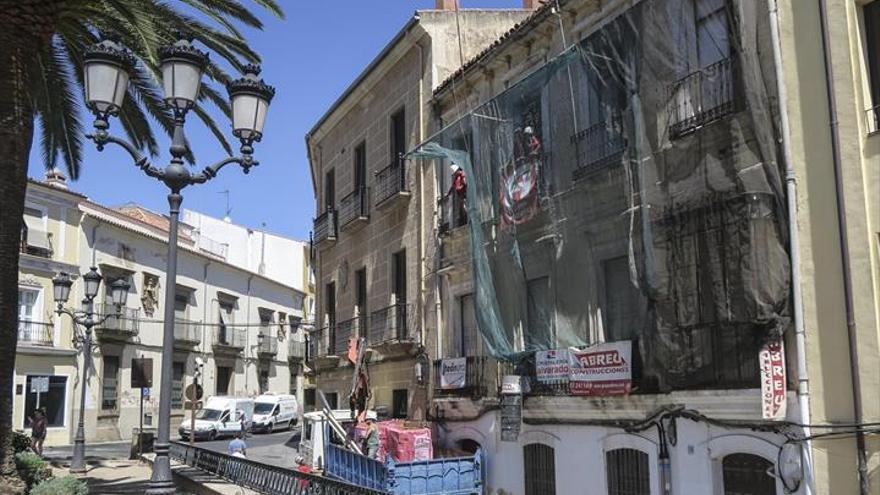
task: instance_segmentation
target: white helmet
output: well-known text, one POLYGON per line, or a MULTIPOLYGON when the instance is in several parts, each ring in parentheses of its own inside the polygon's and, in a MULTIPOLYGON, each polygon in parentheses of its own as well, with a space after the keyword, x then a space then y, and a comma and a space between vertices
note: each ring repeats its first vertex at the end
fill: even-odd
POLYGON ((453 173, 461 169, 460 168, 456 163, 455 165, 454 163, 450 165, 450 168, 453 173))

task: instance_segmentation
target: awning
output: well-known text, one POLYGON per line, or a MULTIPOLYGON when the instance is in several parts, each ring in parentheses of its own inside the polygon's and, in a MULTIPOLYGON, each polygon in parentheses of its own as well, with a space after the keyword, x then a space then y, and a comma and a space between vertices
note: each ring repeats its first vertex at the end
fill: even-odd
POLYGON ((25 215, 23 216, 27 230, 27 245, 33 247, 45 250, 51 250, 51 245, 49 241, 49 234, 46 232, 42 221, 29 215, 25 215))

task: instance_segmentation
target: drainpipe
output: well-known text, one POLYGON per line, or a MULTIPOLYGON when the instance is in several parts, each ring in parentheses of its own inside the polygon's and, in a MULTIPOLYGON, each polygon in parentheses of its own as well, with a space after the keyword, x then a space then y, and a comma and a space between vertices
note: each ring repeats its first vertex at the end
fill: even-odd
MULTIPOLYGON (((419 205, 418 212, 418 235, 419 263, 418 268, 419 288, 419 311, 421 320, 420 325, 420 345, 425 345, 426 326, 427 322, 426 313, 426 303, 425 296, 426 292, 425 275, 426 251, 424 214, 425 210, 424 199, 424 163, 420 159, 416 165, 417 175, 419 205)), ((424 81, 425 67, 424 48, 421 42, 416 42, 419 52, 419 65, 420 71, 418 85, 418 143, 422 142, 424 138, 424 81)))
POLYGON ((208 344, 207 336, 209 319, 211 302, 213 302, 213 299, 209 299, 208 290, 208 269, 211 264, 211 261, 206 261, 203 266, 203 319, 201 343, 202 353, 204 355, 206 351, 205 350, 208 344))
MULTIPOLYGON (((793 298, 793 317, 794 323, 797 366, 797 394, 801 424, 807 425, 811 424, 811 415, 809 397, 809 377, 807 368, 806 345, 806 337, 803 318, 803 299, 801 281, 799 232, 798 224, 797 183, 792 158, 790 138, 790 125, 788 115, 786 89, 783 73, 777 0, 770 0, 769 10, 772 44, 780 114, 782 147, 784 160, 788 218, 789 244, 793 298)), ((814 487, 812 444, 811 439, 801 443, 802 455, 804 462, 804 495, 812 495, 814 487)), ((803 426, 803 435, 809 439, 812 432, 809 426, 803 426)))
POLYGON ((859 427, 856 432, 856 442, 860 495, 869 495, 869 487, 866 456, 866 443, 864 431, 860 427, 863 422, 861 390, 857 344, 857 331, 854 313, 851 265, 849 253, 847 220, 843 181, 843 174, 840 153, 840 142, 836 100, 829 37, 829 29, 826 0, 819 0, 819 10, 821 26, 821 35, 826 83, 827 102, 829 114, 838 224, 838 231, 842 269, 847 331, 849 349, 852 396, 855 422, 859 427))
POLYGON ((247 283, 247 293, 246 312, 247 324, 245 327, 246 334, 243 361, 243 366, 245 381, 245 394, 248 394, 248 361, 249 361, 247 353, 251 346, 249 344, 249 334, 251 318, 250 307, 251 309, 251 290, 253 274, 248 276, 247 283))

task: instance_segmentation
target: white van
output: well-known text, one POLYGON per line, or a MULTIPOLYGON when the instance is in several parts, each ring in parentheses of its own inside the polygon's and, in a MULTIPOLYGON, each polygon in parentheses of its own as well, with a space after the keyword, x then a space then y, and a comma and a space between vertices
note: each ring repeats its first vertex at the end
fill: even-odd
MULTIPOLYGON (((324 445, 326 441, 343 446, 344 442, 332 430, 329 422, 322 411, 315 411, 304 414, 303 419, 302 432, 299 452, 304 458, 306 463, 314 469, 323 470, 324 445)), ((356 422, 353 418, 349 409, 332 410, 333 417, 341 424, 344 429, 348 430, 354 427, 356 422)), ((375 411, 367 410, 367 418, 376 420, 377 416, 375 411)))
MULTIPOLYGON (((204 438, 210 440, 225 436, 234 436, 241 432, 243 422, 245 430, 250 430, 252 426, 255 399, 249 398, 241 398, 221 396, 215 396, 207 399, 204 407, 196 412, 195 429, 194 435, 196 439, 204 438)), ((190 434, 191 420, 187 414, 177 430, 182 439, 188 439, 190 434)))
POLYGON ((277 429, 290 429, 296 423, 299 411, 296 397, 292 395, 286 395, 264 394, 255 399, 253 423, 255 431, 273 432, 277 429))

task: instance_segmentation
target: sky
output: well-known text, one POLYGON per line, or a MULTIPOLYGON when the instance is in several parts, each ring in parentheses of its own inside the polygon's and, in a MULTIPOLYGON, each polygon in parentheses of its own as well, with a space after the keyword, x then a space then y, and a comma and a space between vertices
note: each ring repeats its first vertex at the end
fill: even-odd
MULTIPOLYGON (((231 217, 235 223, 251 227, 265 226, 266 230, 307 241, 314 214, 314 196, 305 146, 304 136, 344 90, 405 24, 417 9, 434 8, 434 0, 311 0, 280 0, 287 18, 282 21, 254 7, 265 25, 262 31, 244 30, 249 41, 263 59, 261 77, 277 89, 266 122, 262 142, 255 145, 255 157, 261 164, 246 175, 235 165, 227 166, 210 182, 185 189, 183 207, 221 218, 226 214, 226 195, 221 192, 229 190, 231 217)), ((102 152, 97 152, 92 142, 84 142, 84 159, 79 179, 69 184, 71 188, 104 205, 115 206, 133 202, 162 213, 167 212, 167 188, 135 168, 127 154, 117 147, 109 146, 102 152)), ((186 130, 200 170, 225 156, 223 149, 197 118, 190 118, 186 130)), ((521 0, 461 0, 462 8, 488 8, 521 7, 521 0)), ((43 179, 45 172, 36 134, 28 168, 30 177, 43 179)), ((155 126, 162 153, 152 162, 157 166, 167 164, 169 139, 155 126)), ((221 128, 232 128, 226 117, 216 111, 215 117, 221 128)), ((111 122, 111 131, 123 136, 119 122, 111 122)), ((92 117, 84 115, 83 120, 87 132, 91 130, 92 117)), ((237 148, 230 131, 228 139, 237 148)))

